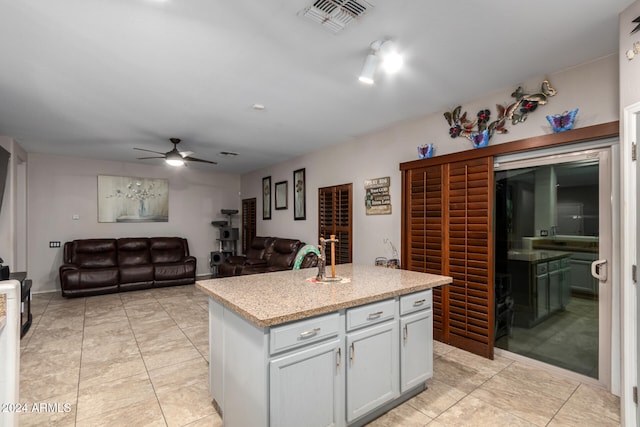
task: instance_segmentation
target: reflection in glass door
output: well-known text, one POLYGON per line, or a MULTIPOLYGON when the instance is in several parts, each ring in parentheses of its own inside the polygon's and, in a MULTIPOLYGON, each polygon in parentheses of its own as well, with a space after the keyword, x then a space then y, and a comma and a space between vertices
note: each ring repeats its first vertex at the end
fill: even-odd
POLYGON ((609 163, 609 151, 605 149, 499 164, 495 169, 495 346, 514 353, 606 382, 610 374, 610 286, 605 278, 606 262, 597 268, 601 281, 592 275, 592 263, 610 258, 611 197, 609 163))

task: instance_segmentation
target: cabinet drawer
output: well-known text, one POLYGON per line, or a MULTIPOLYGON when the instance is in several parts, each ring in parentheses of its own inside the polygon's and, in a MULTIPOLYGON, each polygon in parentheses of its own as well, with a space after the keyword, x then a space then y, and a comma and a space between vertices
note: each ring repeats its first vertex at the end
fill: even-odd
POLYGON ((426 290, 424 291, 418 292, 406 295, 400 297, 400 315, 404 315, 410 313, 422 310, 431 309, 432 307, 432 290, 426 290))
POLYGON ((542 262, 544 263, 538 263, 536 266, 536 275, 544 275, 548 273, 548 266, 547 262, 542 262))
POLYGON ((395 318, 395 314, 396 300, 391 299, 347 310, 346 317, 347 326, 346 327, 348 331, 375 324, 395 318))
POLYGON ((272 328, 270 332, 270 354, 274 354, 328 338, 338 334, 339 326, 339 315, 337 312, 272 328))

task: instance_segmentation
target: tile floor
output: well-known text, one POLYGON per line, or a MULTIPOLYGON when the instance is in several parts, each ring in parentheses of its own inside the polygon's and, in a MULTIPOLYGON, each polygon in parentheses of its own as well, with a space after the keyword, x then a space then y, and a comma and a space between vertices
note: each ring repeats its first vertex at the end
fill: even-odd
POLYGON ((496 341, 496 347, 569 370, 594 378, 598 378, 598 300, 582 298, 572 296, 565 310, 554 314, 539 324, 529 329, 521 327, 513 326, 512 337, 506 336, 502 337, 496 341))
MULTIPOLYGON (((212 406, 207 387, 208 354, 207 298, 193 286, 176 287, 76 299, 64 299, 57 294, 33 295, 33 325, 22 341, 20 401, 28 403, 49 404, 48 411, 24 413, 20 417, 20 426, 148 426, 222 426, 221 421, 212 406)), ((435 341, 434 378, 428 381, 428 390, 372 422, 369 426, 613 426, 620 425, 618 398, 602 390, 502 357, 490 361, 435 341)))

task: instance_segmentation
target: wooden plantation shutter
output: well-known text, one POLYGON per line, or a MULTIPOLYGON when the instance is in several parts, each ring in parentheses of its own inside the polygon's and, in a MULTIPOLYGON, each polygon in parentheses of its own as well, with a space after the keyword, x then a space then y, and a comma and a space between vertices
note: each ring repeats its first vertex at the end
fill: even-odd
POLYGON ((435 288, 433 294, 434 320, 434 338, 441 341, 486 357, 493 358, 493 242, 492 227, 493 181, 493 160, 490 156, 471 160, 448 163, 444 162, 431 166, 408 168, 403 172, 403 231, 402 256, 403 268, 422 272, 447 275, 453 277, 453 283, 443 288, 435 288))
POLYGON ((489 358, 493 358, 494 320, 494 258, 492 217, 494 194, 493 160, 495 156, 547 147, 558 146, 618 136, 620 124, 616 121, 558 133, 554 133, 486 147, 401 163, 402 179, 402 266, 406 269, 436 273, 438 261, 442 262, 441 274, 453 276, 453 283, 442 288, 441 300, 436 303, 437 294, 434 288, 434 338, 489 358), (430 201, 440 200, 442 205, 440 249, 442 253, 438 253, 437 231, 428 225, 438 223, 437 209, 430 201), (439 314, 442 322, 436 325, 439 314), (440 177, 436 168, 442 168, 440 177), (442 189, 436 188, 439 181, 442 189))
POLYGON ((256 198, 242 199, 242 253, 246 254, 247 250, 256 234, 256 198))
MULTIPOLYGON (((405 269, 434 274, 443 274, 444 263, 443 250, 443 216, 442 165, 420 168, 407 171, 405 190, 405 199, 408 201, 404 219, 407 229, 406 237, 403 241, 408 247, 403 249, 404 254, 403 259, 405 269)), ((443 312, 444 303, 443 299, 446 295, 441 287, 435 287, 433 291, 433 320, 434 338, 443 342, 446 328, 443 312)))
MULTIPOLYGON (((330 238, 330 235, 335 235, 339 241, 336 245, 336 263, 340 264, 352 262, 352 184, 345 184, 336 186, 319 188, 318 192, 319 222, 319 228, 318 233, 319 237, 330 238)), ((329 250, 326 255, 329 256, 329 250)))
POLYGON ((453 283, 448 286, 448 309, 449 333, 448 342, 455 346, 493 359, 493 242, 492 219, 493 193, 493 159, 489 157, 453 163, 445 165, 447 172, 448 200, 447 204, 448 268, 445 273, 453 278, 453 283))

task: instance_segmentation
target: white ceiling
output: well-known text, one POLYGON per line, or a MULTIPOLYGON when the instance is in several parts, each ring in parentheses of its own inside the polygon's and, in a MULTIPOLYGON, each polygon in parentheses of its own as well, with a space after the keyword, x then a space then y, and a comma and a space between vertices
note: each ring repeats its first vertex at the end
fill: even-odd
POLYGON ((14 136, 27 151, 130 162, 143 155, 133 147, 165 152, 171 148, 168 137, 182 137, 181 149, 195 152, 194 156, 217 161, 219 165, 197 165, 210 170, 241 173, 256 169, 367 133, 403 120, 435 112, 443 112, 458 104, 514 85, 533 76, 553 73, 618 51, 618 15, 632 0, 541 0, 522 2, 503 0, 372 0, 374 9, 336 35, 298 13, 314 0, 0 0, 0 135, 14 136), (396 76, 379 76, 375 85, 369 87, 356 80, 372 41, 391 37, 405 56, 405 67, 396 76), (220 156, 221 151, 238 152, 234 158, 220 156), (267 107, 261 112, 251 109, 256 102, 267 107))

